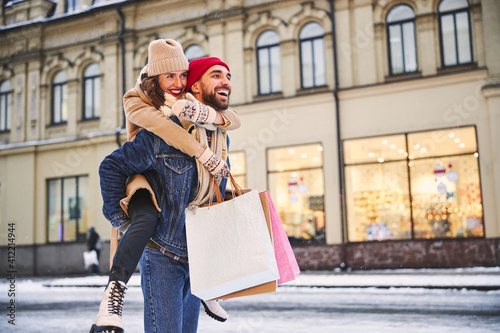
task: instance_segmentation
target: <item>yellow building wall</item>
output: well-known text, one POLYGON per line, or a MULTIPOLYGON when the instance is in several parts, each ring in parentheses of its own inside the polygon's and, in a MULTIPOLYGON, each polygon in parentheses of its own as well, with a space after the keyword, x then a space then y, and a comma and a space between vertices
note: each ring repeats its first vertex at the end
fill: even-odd
MULTIPOLYGON (((35 164, 34 157, 30 150, 32 149, 22 149, 15 154, 0 157, 0 168, 1 196, 1 228, 0 235, 7 235, 8 223, 15 223, 15 245, 19 245, 32 244, 34 237, 33 223, 35 198, 35 176, 34 172, 35 164)), ((7 237, 0 237, 0 245, 8 245, 7 237)))
MULTIPOLYGON (((467 125, 476 125, 480 168, 483 206, 486 238, 500 237, 500 218, 497 211, 500 206, 500 199, 497 184, 500 180, 500 173, 494 168, 498 144, 491 124, 500 125, 497 117, 491 117, 490 112, 499 114, 494 102, 488 103, 481 89, 485 73, 481 70, 465 73, 396 83, 375 87, 345 91, 340 94, 341 124, 343 139, 355 138, 457 127, 467 125)), ((438 139, 435 144, 440 144, 438 139)))

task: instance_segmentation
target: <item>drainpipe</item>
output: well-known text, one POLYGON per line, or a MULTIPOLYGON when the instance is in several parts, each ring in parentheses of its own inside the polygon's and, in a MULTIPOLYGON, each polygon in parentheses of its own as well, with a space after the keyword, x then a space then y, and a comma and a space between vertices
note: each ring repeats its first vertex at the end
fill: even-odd
MULTIPOLYGON (((121 63, 122 85, 122 97, 126 92, 126 76, 125 67, 126 69, 125 62, 126 62, 125 57, 125 42, 123 36, 125 29, 125 17, 122 11, 120 6, 117 6, 116 9, 118 14, 120 18, 120 29, 118 34, 118 38, 120 43, 121 55, 121 63)), ((126 127, 125 120, 125 113, 122 108, 123 114, 123 119, 122 124, 116 131, 116 142, 119 148, 121 146, 120 135, 121 130, 126 127)), ((123 109, 123 102, 122 107, 123 109)))
POLYGON ((336 29, 335 22, 335 9, 334 0, 330 0, 331 31, 334 69, 334 86, 333 93, 335 102, 336 118, 337 141, 338 147, 339 192, 341 215, 341 226, 343 250, 343 261, 340 265, 341 270, 347 268, 346 242, 347 240, 346 234, 345 201, 344 179, 343 158, 343 150, 341 138, 340 117, 340 111, 338 94, 339 88, 338 68, 337 49, 336 29))

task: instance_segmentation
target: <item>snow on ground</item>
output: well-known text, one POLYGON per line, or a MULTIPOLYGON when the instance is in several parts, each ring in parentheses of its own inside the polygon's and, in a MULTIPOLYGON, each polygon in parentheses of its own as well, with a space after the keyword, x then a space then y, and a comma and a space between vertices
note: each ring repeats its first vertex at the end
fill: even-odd
MULTIPOLYGON (((285 284, 289 286, 348 287, 367 287, 371 286, 382 287, 433 287, 462 288, 483 286, 485 287, 500 286, 500 267, 475 267, 471 268, 445 269, 409 269, 387 270, 357 271, 348 272, 328 271, 310 271, 302 272, 296 280, 285 284)), ((45 282, 45 286, 104 286, 107 282, 107 276, 87 276, 81 277, 53 278, 45 282)), ((134 287, 140 287, 140 274, 134 274, 131 279, 128 285, 134 287)))

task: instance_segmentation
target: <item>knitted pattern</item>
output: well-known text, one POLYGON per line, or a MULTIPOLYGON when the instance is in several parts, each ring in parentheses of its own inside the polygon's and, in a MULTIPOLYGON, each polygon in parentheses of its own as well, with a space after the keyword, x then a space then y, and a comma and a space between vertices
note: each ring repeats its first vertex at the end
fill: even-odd
POLYGON ((184 54, 181 44, 174 40, 170 39, 161 39, 150 42, 148 50, 148 64, 146 69, 148 76, 155 76, 164 73, 174 71, 189 70, 189 63, 184 54))

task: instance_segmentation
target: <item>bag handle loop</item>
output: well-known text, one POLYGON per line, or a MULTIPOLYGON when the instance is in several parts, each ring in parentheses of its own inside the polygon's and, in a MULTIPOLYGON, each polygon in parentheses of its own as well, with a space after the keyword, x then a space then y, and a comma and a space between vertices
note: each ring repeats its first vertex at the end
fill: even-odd
MULTIPOLYGON (((229 175, 229 180, 234 190, 233 191, 233 197, 240 196, 242 195, 242 191, 241 187, 237 184, 233 177, 231 173, 229 175)), ((217 199, 216 203, 220 203, 223 201, 223 197, 221 193, 215 177, 212 177, 212 182, 213 180, 215 193, 217 199)))

